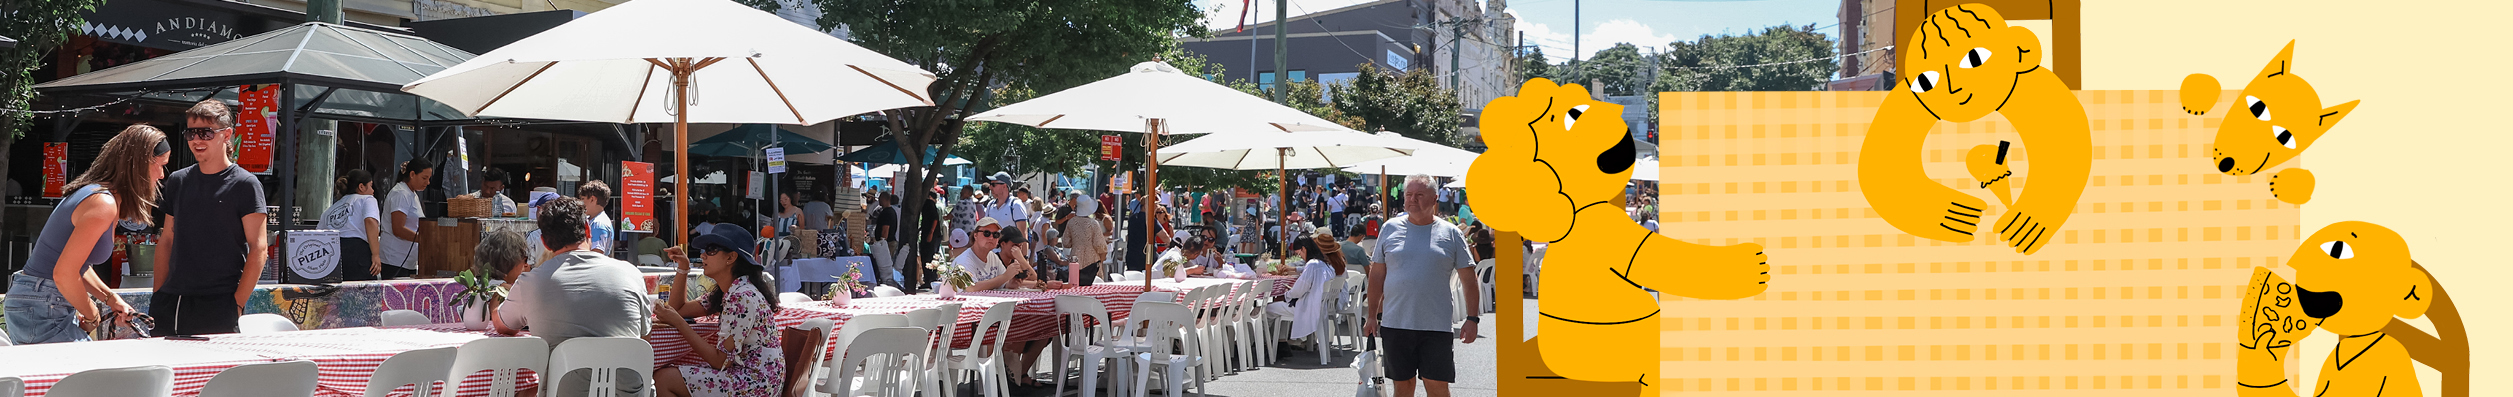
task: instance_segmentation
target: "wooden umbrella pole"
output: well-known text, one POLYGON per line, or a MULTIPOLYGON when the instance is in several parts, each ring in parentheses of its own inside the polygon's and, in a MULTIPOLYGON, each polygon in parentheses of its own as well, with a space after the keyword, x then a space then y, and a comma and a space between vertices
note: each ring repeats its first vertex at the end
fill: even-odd
MULTIPOLYGON (((1157 151, 1162 128, 1162 119, 1149 119, 1146 124, 1147 170, 1144 180, 1144 186, 1141 190, 1143 206, 1142 211, 1145 218, 1143 222, 1146 234, 1143 254, 1147 261, 1145 275, 1150 274, 1149 270, 1158 267, 1156 254, 1153 249, 1157 242, 1157 208, 1156 180, 1158 163, 1157 151)), ((1146 292, 1153 292, 1152 277, 1145 277, 1144 286, 1146 292)))
POLYGON ((690 75, 694 73, 694 69, 689 68, 690 60, 686 58, 668 60, 672 67, 675 105, 674 137, 675 141, 674 160, 677 193, 675 191, 673 212, 677 224, 675 240, 678 247, 686 247, 690 234, 689 225, 688 198, 692 192, 693 178, 689 175, 688 108, 688 89, 690 75))

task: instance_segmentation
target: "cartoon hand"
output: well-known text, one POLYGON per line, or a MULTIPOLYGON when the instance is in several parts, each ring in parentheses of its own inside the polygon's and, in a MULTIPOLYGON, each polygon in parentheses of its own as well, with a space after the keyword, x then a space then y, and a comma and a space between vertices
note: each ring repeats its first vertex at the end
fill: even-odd
POLYGON ((1979 187, 1990 190, 1999 198, 2003 205, 2013 206, 2013 194, 2009 180, 2013 175, 2012 170, 2005 163, 2010 145, 2006 140, 1997 145, 1979 145, 1969 151, 1966 156, 1966 167, 1970 174, 1978 181, 1979 187))
POLYGON ((1999 223, 1999 234, 2002 241, 2024 254, 2033 254, 2053 240, 2059 229, 2072 213, 2069 208, 2049 209, 2044 205, 2028 203, 2003 216, 1999 223))
POLYGON ((1750 243, 1727 246, 1711 246, 1688 243, 1678 240, 1654 235, 1643 242, 1642 250, 1626 273, 1626 278, 1645 287, 1696 299, 1738 299, 1758 295, 1767 289, 1770 278, 1768 259, 1762 246, 1750 243), (1660 265, 1671 260, 1683 261, 1677 266, 1660 265))
POLYGON ((2274 197, 2283 202, 2300 205, 2310 201, 2314 192, 2317 178, 2308 170, 2300 168, 2290 168, 2273 174, 2270 183, 2270 189, 2274 197))
POLYGON ((2203 115, 2213 108, 2221 93, 2221 86, 2217 80, 2208 74, 2191 74, 2184 79, 2180 91, 2180 95, 2183 111, 2193 115, 2203 115))

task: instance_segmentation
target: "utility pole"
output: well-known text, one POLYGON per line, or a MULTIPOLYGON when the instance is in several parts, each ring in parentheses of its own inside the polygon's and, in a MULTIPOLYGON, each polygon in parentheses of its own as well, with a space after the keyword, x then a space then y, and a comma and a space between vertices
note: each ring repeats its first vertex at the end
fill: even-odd
POLYGON ((1459 67, 1462 50, 1461 43, 1465 20, 1452 19, 1451 23, 1452 31, 1452 41, 1449 50, 1452 54, 1450 80, 1451 84, 1450 89, 1457 91, 1462 91, 1462 86, 1459 81, 1459 67))
POLYGON ((1275 26, 1275 67, 1276 83, 1273 90, 1273 100, 1279 104, 1287 104, 1287 88, 1288 78, 1286 29, 1288 25, 1288 4, 1290 0, 1277 0, 1277 20, 1275 26))

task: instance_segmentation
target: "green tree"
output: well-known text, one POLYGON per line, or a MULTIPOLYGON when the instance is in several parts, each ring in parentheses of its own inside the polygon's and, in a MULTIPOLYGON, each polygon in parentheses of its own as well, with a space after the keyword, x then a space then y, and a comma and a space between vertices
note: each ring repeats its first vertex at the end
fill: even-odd
POLYGON ((1518 65, 1519 77, 1521 81, 1538 78, 1557 79, 1562 76, 1556 76, 1555 67, 1546 56, 1540 47, 1517 57, 1514 62, 1518 65))
POLYGON ((1646 78, 1650 61, 1640 52, 1638 47, 1630 43, 1619 43, 1607 49, 1600 51, 1590 58, 1582 61, 1578 67, 1582 72, 1578 80, 1564 83, 1577 83, 1587 86, 1593 82, 1602 87, 1606 96, 1624 96, 1639 95, 1650 85, 1646 78))
MULTIPOLYGON (((1053 92, 1126 72, 1127 68, 1176 46, 1178 37, 1206 35, 1198 20, 1202 14, 1192 3, 1169 0, 1077 0, 1005 1, 969 0, 815 0, 824 13, 819 22, 824 29, 847 26, 858 45, 934 72, 939 80, 922 90, 938 105, 883 111, 889 130, 912 160, 920 160, 929 142, 941 142, 935 156, 950 156, 959 142, 966 118, 997 101, 992 96, 1005 87, 1040 92, 1053 92)), ((939 175, 922 164, 911 164, 905 186, 928 186, 939 175)), ((929 189, 904 189, 907 208, 927 205, 929 189)))
POLYGON ((1759 33, 1742 36, 1705 36, 1690 42, 1674 42, 1662 62, 1660 77, 1651 87, 1653 91, 1803 91, 1820 90, 1837 69, 1836 42, 1814 29, 1814 25, 1800 26, 1781 25, 1764 28, 1759 33), (1811 59, 1821 60, 1775 65, 1768 64, 1811 59), (1730 67, 1743 65, 1765 65, 1752 67, 1730 67))
POLYGON ((1442 88, 1433 72, 1420 69, 1395 72, 1364 65, 1356 77, 1348 81, 1328 86, 1326 90, 1333 97, 1332 108, 1357 120, 1360 124, 1354 128, 1363 131, 1392 131, 1409 138, 1461 147, 1458 131, 1462 120, 1461 107, 1454 90, 1442 88))
MULTIPOLYGON (((83 22, 82 14, 102 4, 104 0, 0 0, 0 35, 19 40, 14 48, 0 49, 0 109, 30 109, 35 95, 32 71, 41 66, 44 55, 64 41, 70 33, 78 32, 83 22)), ((0 111, 0 175, 7 175, 13 145, 31 125, 33 113, 0 111)))

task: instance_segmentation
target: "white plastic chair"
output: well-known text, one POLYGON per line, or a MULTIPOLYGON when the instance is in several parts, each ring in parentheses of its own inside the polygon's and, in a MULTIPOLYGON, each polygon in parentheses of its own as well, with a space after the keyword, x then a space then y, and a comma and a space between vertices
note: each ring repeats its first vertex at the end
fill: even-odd
POLYGON ((1189 379, 1193 380, 1198 394, 1204 394, 1205 376, 1201 373, 1190 375, 1189 370, 1202 371, 1201 362, 1207 358, 1197 355, 1198 349, 1191 347, 1202 344, 1197 333, 1192 329, 1196 324, 1195 312, 1183 305, 1157 302, 1141 302, 1132 312, 1127 320, 1128 328, 1145 330, 1147 346, 1152 346, 1149 351, 1133 353, 1134 397, 1148 396, 1150 376, 1160 369, 1167 386, 1164 391, 1170 395, 1180 395, 1189 379), (1190 347, 1179 353, 1172 353, 1167 347, 1174 341, 1190 347))
POLYGON ((959 326, 959 316, 964 306, 960 303, 951 303, 934 308, 933 317, 937 328, 934 329, 925 360, 929 362, 923 367, 937 391, 936 395, 947 397, 955 395, 957 382, 952 370, 946 367, 939 361, 950 355, 950 345, 959 326))
MULTIPOLYGON (((9 346, 13 345, 13 343, 4 330, 0 330, 0 346, 9 346)), ((5 394, 0 394, 0 397, 11 397, 5 394)))
POLYGON ((1008 380, 1009 372, 1002 350, 1010 331, 1010 322, 1017 301, 998 302, 990 307, 977 326, 970 348, 963 354, 955 354, 941 361, 948 364, 953 371, 975 372, 978 389, 987 397, 1004 397, 1008 395, 1008 380))
POLYGON ((380 314, 379 326, 389 327, 398 326, 427 325, 435 322, 421 312, 410 310, 389 310, 380 314))
POLYGON ((61 378, 46 394, 50 396, 138 396, 143 397, 172 395, 174 372, 167 366, 141 366, 133 367, 87 370, 61 378))
MULTIPOLYGON (((905 396, 913 393, 904 393, 877 387, 863 388, 880 393, 862 393, 855 391, 857 380, 871 376, 859 376, 854 369, 860 366, 868 367, 877 362, 921 362, 926 350, 919 345, 928 340, 925 330, 912 327, 882 327, 863 331, 846 349, 840 359, 831 362, 836 369, 830 376, 830 383, 824 384, 822 390, 846 390, 835 395, 849 397, 865 395, 888 396, 905 396), (872 359, 877 356, 888 356, 878 361, 872 359)), ((893 384, 897 382, 883 382, 893 384)))
MULTIPOLYGON (((14 377, 0 377, 0 397, 24 397, 25 387, 22 379, 14 377)), ((0 342, 5 342, 5 338, 0 338, 0 342)))
POLYGON ((892 297, 903 296, 906 294, 898 288, 887 285, 882 285, 874 288, 874 295, 877 297, 892 297))
POLYGON ((642 266, 666 266, 665 262, 661 256, 650 254, 642 254, 636 256, 636 263, 642 266))
MULTIPOLYGON (((1059 314, 1067 317, 1065 332, 1056 338, 1054 371, 1057 382, 1055 395, 1062 395, 1066 385, 1068 362, 1076 364, 1081 378, 1077 391, 1084 396, 1096 395, 1099 375, 1107 361, 1125 358, 1122 353, 1107 343, 1114 337, 1113 324, 1103 302, 1088 295, 1055 295, 1056 308, 1059 314)), ((1120 388, 1112 388, 1112 392, 1120 388)))
POLYGON ((1242 370, 1249 369, 1265 364, 1266 348, 1273 344, 1272 339, 1265 335, 1266 326, 1261 326, 1265 313, 1263 307, 1276 279, 1259 279, 1246 284, 1250 292, 1241 294, 1233 302, 1236 313, 1229 319, 1232 335, 1233 345, 1239 353, 1237 364, 1242 370))
POLYGON ((1493 313, 1495 309, 1496 299, 1494 295, 1493 272, 1496 260, 1491 258, 1487 258, 1478 262, 1475 267, 1479 279, 1478 288, 1480 302, 1476 302, 1475 306, 1479 308, 1479 313, 1493 313))
POLYGON ((784 292, 779 294, 780 303, 785 304, 811 302, 815 300, 807 294, 797 292, 784 292))
POLYGON ((200 393, 199 397, 309 397, 315 392, 318 371, 317 365, 310 361, 297 360, 293 361, 252 364, 234 367, 222 371, 208 381, 200 393))
POLYGON ((619 370, 624 369, 632 371, 646 384, 639 388, 641 395, 654 396, 652 345, 647 341, 639 338, 623 337, 577 337, 568 339, 549 352, 549 357, 543 388, 545 396, 560 397, 555 395, 562 375, 578 370, 588 370, 587 396, 614 396, 620 393, 617 386, 619 370))
POLYGON ((414 385, 413 397, 429 397, 435 395, 434 391, 437 383, 444 380, 454 361, 457 347, 444 347, 408 351, 397 354, 385 360, 370 377, 362 396, 370 397, 384 397, 399 386, 414 385))
POLYGON ((1124 271, 1125 280, 1143 280, 1145 277, 1145 273, 1141 271, 1124 271))
POLYGON ((446 390, 457 390, 471 374, 482 371, 491 371, 489 397, 514 397, 522 378, 518 369, 528 369, 537 374, 544 373, 550 360, 550 347, 546 341, 535 336, 486 338, 472 341, 457 348, 455 358, 446 376, 446 390))
MULTIPOLYGON (((829 339, 839 350, 835 352, 836 357, 845 357, 860 335, 874 329, 886 328, 909 327, 908 317, 900 314, 868 314, 854 316, 839 327, 839 331, 829 339)), ((816 392, 837 395, 859 395, 856 390, 850 389, 856 385, 850 382, 839 382, 841 373, 851 376, 857 372, 851 368, 840 368, 841 365, 854 365, 842 360, 830 360, 823 369, 829 377, 814 387, 816 392)))
POLYGON ((1166 291, 1152 291, 1138 295, 1137 302, 1142 302, 1149 301, 1154 302, 1177 303, 1177 293, 1166 291))
POLYGON ((237 321, 240 334, 258 334, 295 331, 299 330, 298 325, 292 320, 278 314, 264 313, 257 313, 239 317, 237 321))

